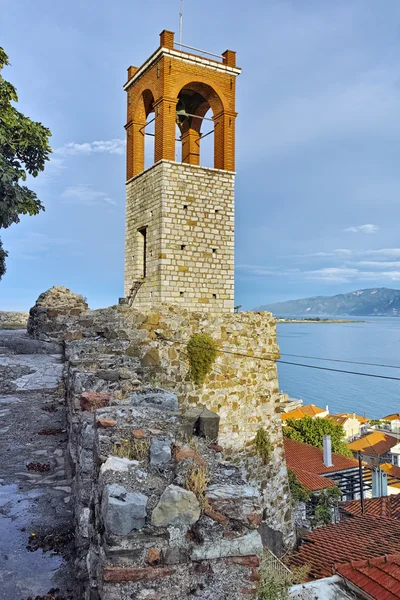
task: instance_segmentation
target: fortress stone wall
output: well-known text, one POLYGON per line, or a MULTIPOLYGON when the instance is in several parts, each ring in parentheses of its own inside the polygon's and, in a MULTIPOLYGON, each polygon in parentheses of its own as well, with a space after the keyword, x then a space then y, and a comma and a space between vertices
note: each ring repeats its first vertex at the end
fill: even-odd
POLYGON ((139 383, 159 387, 176 394, 180 411, 203 406, 220 417, 218 443, 223 447, 223 460, 240 468, 247 481, 257 488, 262 498, 263 520, 260 526, 265 544, 277 552, 291 545, 294 540, 294 533, 281 426, 276 358, 280 357, 276 339, 275 319, 268 313, 229 313, 214 315, 192 312, 178 306, 159 304, 145 312, 120 306, 93 311, 87 310, 80 296, 76 301, 61 301, 58 295, 53 293, 56 303, 52 307, 41 297, 38 306, 30 310, 29 330, 34 337, 48 341, 73 340, 77 360, 86 359, 87 373, 82 380, 80 391, 112 391, 118 388, 118 395, 122 401, 133 391, 132 379, 124 374, 122 361, 132 359, 139 365, 139 383), (208 333, 214 339, 220 350, 212 371, 202 386, 195 385, 190 377, 186 345, 192 334, 199 332, 208 333), (254 454, 253 440, 259 428, 266 428, 273 451, 266 465, 254 454), (114 357, 102 366, 90 365, 92 352, 101 353, 101 347, 111 341, 115 343, 114 357), (56 308, 59 301, 62 308, 56 308))
POLYGON ((28 313, 20 312, 0 311, 0 329, 25 329, 27 324, 28 317, 28 313))

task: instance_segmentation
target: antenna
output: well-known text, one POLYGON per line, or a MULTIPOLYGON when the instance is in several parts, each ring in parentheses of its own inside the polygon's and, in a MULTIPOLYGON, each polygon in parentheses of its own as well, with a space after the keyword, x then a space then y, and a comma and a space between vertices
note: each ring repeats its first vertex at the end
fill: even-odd
POLYGON ((183 20, 183 0, 180 0, 179 26, 179 41, 181 45, 182 43, 182 38, 183 20))

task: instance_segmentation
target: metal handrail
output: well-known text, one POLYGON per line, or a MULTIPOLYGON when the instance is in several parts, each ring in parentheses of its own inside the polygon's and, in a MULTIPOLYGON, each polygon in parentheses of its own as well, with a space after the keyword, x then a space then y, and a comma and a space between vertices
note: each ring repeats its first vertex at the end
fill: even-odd
POLYGON ((288 567, 270 550, 268 548, 264 548, 264 563, 273 570, 276 570, 282 573, 290 574, 291 575, 292 573, 288 567))
POLYGON ((198 48, 183 44, 179 42, 175 42, 175 45, 178 46, 199 52, 203 54, 207 54, 207 55, 215 57, 220 59, 222 60, 225 58, 221 55, 217 54, 203 50, 198 48))

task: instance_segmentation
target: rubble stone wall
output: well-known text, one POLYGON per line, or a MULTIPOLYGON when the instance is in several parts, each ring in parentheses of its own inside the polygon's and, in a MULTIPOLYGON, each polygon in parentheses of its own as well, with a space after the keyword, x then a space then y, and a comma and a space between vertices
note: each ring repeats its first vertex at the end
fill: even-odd
MULTIPOLYGON (((41 304, 31 310, 29 329, 34 337, 48 341, 64 341, 67 363, 66 376, 70 421, 70 453, 75 472, 77 507, 77 529, 87 530, 87 517, 97 533, 102 530, 102 508, 95 513, 94 505, 104 502, 99 468, 115 450, 114 446, 123 436, 123 420, 128 417, 129 431, 142 430, 149 445, 147 458, 140 470, 147 473, 151 470, 151 448, 154 444, 163 454, 170 447, 171 457, 163 489, 176 484, 183 486, 183 479, 178 477, 175 447, 181 445, 186 449, 182 431, 191 437, 193 422, 204 409, 219 416, 218 449, 208 471, 227 469, 228 476, 252 488, 261 508, 254 520, 263 544, 279 554, 293 542, 294 532, 281 429, 276 361, 279 352, 276 341, 275 321, 269 313, 229 313, 214 315, 193 312, 171 305, 155 305, 147 312, 121 307, 90 311, 79 301, 69 303, 74 307, 69 311, 43 305, 43 298, 41 304), (195 385, 191 379, 186 347, 192 333, 204 332, 212 336, 220 350, 212 371, 202 386, 195 385), (145 415, 138 407, 149 389, 163 389, 162 396, 176 399, 176 406, 156 405, 157 410, 169 411, 177 407, 179 412, 173 416, 145 410, 149 423, 144 422, 145 415), (273 451, 265 465, 256 454, 253 441, 257 432, 262 426, 267 431, 273 451), (111 436, 109 445, 103 447, 104 437, 111 436), (162 440, 167 438, 169 442, 163 446, 162 440), (106 422, 99 426, 98 419, 106 422)), ((226 498, 212 498, 215 512, 223 514, 223 507, 235 497, 235 489, 225 489, 226 498)), ((103 537, 95 543, 88 533, 86 550, 93 545, 93 561, 104 545, 103 537)), ((204 440, 200 439, 199 457, 204 461, 210 450, 204 440)), ((126 491, 148 495, 143 485, 126 491)), ((89 576, 98 580, 97 566, 92 566, 89 576)), ((179 565, 177 579, 186 577, 179 565)), ((211 427, 206 435, 212 440, 215 436, 211 427)), ((140 568, 148 568, 141 555, 140 568)), ((134 535, 138 544, 143 532, 134 535)), ((240 496, 240 502, 253 502, 240 496)), ((134 564, 130 555, 127 565, 134 564)), ((145 519, 152 518, 147 510, 145 519)), ((82 562, 81 573, 86 571, 82 562)))
POLYGON ((27 325, 28 317, 28 313, 18 312, 0 311, 0 329, 26 329, 27 325))
POLYGON ((123 354, 128 342, 87 340, 66 343, 66 379, 69 430, 69 457, 73 468, 77 556, 76 571, 80 579, 85 600, 126 600, 134 598, 140 600, 178 600, 195 596, 209 600, 256 598, 258 571, 263 550, 263 538, 259 528, 263 518, 263 500, 258 488, 249 484, 240 468, 225 460, 223 448, 209 439, 218 428, 219 417, 204 409, 197 410, 206 438, 188 434, 187 424, 192 415, 178 409, 178 399, 172 392, 146 387, 142 381, 146 374, 138 359, 123 354))

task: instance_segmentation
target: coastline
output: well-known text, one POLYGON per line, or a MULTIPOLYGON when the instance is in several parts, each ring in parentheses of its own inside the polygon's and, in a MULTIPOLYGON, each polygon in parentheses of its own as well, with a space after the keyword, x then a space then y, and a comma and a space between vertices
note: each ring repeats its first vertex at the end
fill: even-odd
POLYGON ((313 318, 309 318, 311 319, 305 318, 277 318, 277 323, 309 323, 313 324, 328 323, 365 323, 369 322, 365 320, 347 319, 317 318, 319 319, 313 318))

